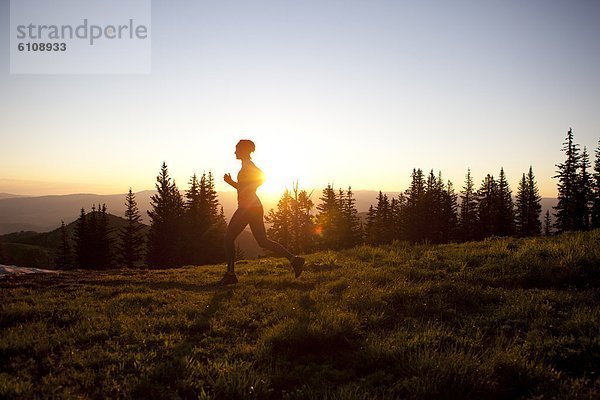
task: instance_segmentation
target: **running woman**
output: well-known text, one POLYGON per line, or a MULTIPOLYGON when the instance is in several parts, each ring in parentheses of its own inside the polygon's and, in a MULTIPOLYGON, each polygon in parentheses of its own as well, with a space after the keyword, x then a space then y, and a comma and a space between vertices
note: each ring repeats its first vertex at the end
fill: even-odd
POLYGON ((227 261, 227 271, 219 283, 223 285, 234 284, 238 282, 234 269, 235 259, 235 238, 249 225, 255 239, 260 246, 271 251, 277 255, 286 257, 290 262, 297 279, 302 272, 305 259, 294 255, 278 243, 267 238, 263 218, 264 212, 263 207, 256 193, 257 188, 264 183, 264 173, 251 161, 251 153, 255 151, 255 144, 250 140, 240 140, 236 146, 235 155, 237 159, 241 160, 242 166, 237 176, 237 182, 233 180, 229 173, 224 175, 224 181, 237 190, 238 206, 229 223, 225 236, 225 249, 227 261))

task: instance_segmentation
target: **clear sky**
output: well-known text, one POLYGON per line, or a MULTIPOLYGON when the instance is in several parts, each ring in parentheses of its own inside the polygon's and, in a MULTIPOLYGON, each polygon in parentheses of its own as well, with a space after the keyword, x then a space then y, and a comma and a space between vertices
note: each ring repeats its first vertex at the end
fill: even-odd
POLYGON ((406 189, 413 167, 440 170, 460 188, 469 166, 478 184, 487 172, 497 175, 502 165, 515 192, 520 175, 532 164, 543 196, 555 196, 554 165, 562 160, 561 144, 569 127, 573 128, 577 142, 594 152, 600 136, 600 6, 599 0, 532 1, 412 1, 354 0, 192 1, 168 0, 152 2, 152 68, 147 75, 9 75, 9 0, 0 0, 0 192, 27 194, 56 194, 77 192, 124 193, 131 185, 135 191, 152 188, 162 161, 166 161, 181 188, 193 173, 212 169, 218 178, 218 190, 226 189, 220 178, 224 172, 238 172, 233 152, 238 138, 251 138, 258 144, 254 159, 269 178, 266 189, 276 191, 297 179, 303 187, 321 187, 332 181, 335 187, 397 191, 406 189))

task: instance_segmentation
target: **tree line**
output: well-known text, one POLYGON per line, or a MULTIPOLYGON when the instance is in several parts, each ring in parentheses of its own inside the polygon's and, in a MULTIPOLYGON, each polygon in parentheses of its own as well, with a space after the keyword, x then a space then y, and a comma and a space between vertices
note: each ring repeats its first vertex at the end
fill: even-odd
POLYGON ((91 211, 87 212, 82 208, 75 225, 73 251, 71 248, 69 235, 63 221, 61 225, 61 242, 55 259, 57 267, 65 269, 72 268, 105 269, 117 266, 138 267, 146 265, 155 268, 160 268, 217 263, 225 260, 223 241, 226 225, 223 209, 220 205, 215 187, 214 177, 211 171, 199 177, 195 174, 190 178, 188 189, 182 194, 169 174, 167 165, 163 162, 155 184, 157 193, 151 197, 151 208, 148 212, 150 219, 150 226, 146 235, 143 231, 144 227, 134 194, 130 188, 125 200, 126 209, 125 214, 126 224, 115 234, 109 226, 106 205, 93 206, 91 211))
POLYGON ((359 218, 351 188, 336 191, 329 185, 323 190, 314 214, 314 205, 308 193, 295 185, 292 190, 286 190, 274 210, 269 211, 267 219, 272 225, 268 233, 276 240, 298 252, 304 252, 322 249, 340 249, 362 243, 377 245, 398 241, 440 243, 480 240, 491 237, 549 235, 555 232, 600 228, 600 141, 592 173, 587 149, 580 153, 578 145, 573 142, 573 134, 571 128, 562 149, 567 160, 557 165, 558 195, 554 225, 548 209, 542 221, 541 197, 532 167, 521 175, 515 198, 502 167, 497 177, 488 173, 477 188, 469 168, 466 174, 465 181, 459 193, 455 192, 452 182, 444 180, 440 171, 437 176, 432 169, 426 176, 421 169, 413 169, 409 187, 396 197, 390 197, 380 191, 374 204, 370 206, 365 219, 359 218))
MULTIPOLYGON (((503 167, 496 176, 487 174, 477 188, 469 168, 462 189, 457 193, 451 181, 444 180, 441 172, 425 174, 422 169, 413 169, 409 188, 393 198, 380 191, 364 218, 359 215, 352 188, 335 190, 330 184, 322 190, 317 206, 311 199, 313 194, 299 188, 297 183, 285 191, 275 207, 266 214, 269 236, 297 254, 324 249, 340 249, 362 244, 380 245, 398 241, 440 243, 480 240, 494 236, 533 236, 575 230, 586 230, 600 227, 600 141, 595 153, 595 161, 592 168, 587 150, 574 142, 573 131, 569 129, 561 150, 565 153, 565 161, 557 165, 558 199, 552 224, 549 209, 541 219, 541 198, 532 166, 522 174, 514 200, 503 167)), ((190 264, 198 265, 224 262, 223 239, 226 228, 226 220, 216 192, 212 172, 190 178, 188 189, 182 195, 164 162, 156 179, 156 194, 151 198, 150 229, 146 236, 142 231, 141 216, 131 189, 125 198, 127 226, 120 229, 116 243, 109 229, 105 205, 93 206, 89 214, 82 209, 76 224, 74 257, 71 257, 68 235, 63 222, 61 230, 63 240, 56 261, 59 267, 108 268, 116 265, 131 267, 146 265, 153 267, 174 267, 190 264)))

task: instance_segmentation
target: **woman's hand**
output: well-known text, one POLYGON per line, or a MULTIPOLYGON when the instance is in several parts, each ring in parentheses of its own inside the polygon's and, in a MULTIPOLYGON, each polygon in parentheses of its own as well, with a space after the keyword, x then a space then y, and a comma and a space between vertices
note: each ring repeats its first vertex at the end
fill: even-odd
POLYGON ((226 173, 223 177, 224 181, 230 185, 234 187, 237 187, 237 185, 235 181, 234 182, 230 174, 231 173, 226 173))

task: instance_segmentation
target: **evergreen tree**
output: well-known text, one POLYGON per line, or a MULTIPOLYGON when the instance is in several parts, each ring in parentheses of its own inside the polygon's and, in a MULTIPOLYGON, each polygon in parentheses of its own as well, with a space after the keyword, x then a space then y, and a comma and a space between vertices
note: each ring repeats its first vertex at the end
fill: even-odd
POLYGON ((341 219, 342 223, 341 236, 341 246, 345 248, 352 247, 360 243, 362 234, 361 230, 360 219, 358 216, 358 212, 356 208, 356 201, 350 186, 345 193, 340 190, 338 202, 339 201, 341 209, 341 219))
POLYGON ((418 222, 421 233, 421 240, 426 240, 435 243, 439 243, 442 241, 441 222, 441 213, 443 186, 443 182, 436 178, 432 169, 427 178, 422 203, 422 220, 418 222))
POLYGON ((61 243, 58 249, 57 254, 55 260, 56 267, 60 269, 69 269, 72 267, 71 248, 69 242, 69 238, 68 233, 65 226, 64 221, 61 221, 61 226, 60 230, 61 234, 61 243))
POLYGON ((517 191, 515 206, 515 223, 516 231, 517 235, 522 236, 528 236, 528 224, 530 211, 528 207, 529 207, 528 195, 528 187, 526 177, 523 172, 517 191))
POLYGON ((591 225, 590 220, 593 193, 592 188, 592 177, 589 171, 591 166, 588 153, 585 146, 581 156, 576 189, 576 196, 575 215, 576 225, 578 230, 589 230, 591 225))
POLYGON ((314 205, 308 193, 304 190, 299 190, 297 181, 291 193, 287 188, 279 201, 276 210, 271 209, 266 217, 267 222, 272 224, 268 231, 269 236, 290 250, 295 253, 304 253, 313 250, 313 245, 315 233, 315 226, 312 220, 311 212, 314 205))
POLYGON ((271 209, 265 218, 267 222, 271 224, 270 228, 268 230, 268 235, 283 246, 289 249, 293 240, 292 221, 292 197, 289 190, 286 188, 275 209, 271 209))
POLYGON ((200 184, 200 188, 202 209, 207 222, 205 238, 206 237, 207 254, 206 263, 216 263, 225 261, 225 255, 223 241, 227 225, 223 211, 218 199, 218 195, 215 188, 214 176, 210 170, 207 175, 203 174, 200 184))
POLYGON ((109 225, 106 205, 102 203, 102 206, 98 205, 98 210, 97 212, 98 216, 97 229, 95 233, 95 241, 94 246, 96 249, 97 258, 94 263, 94 268, 105 269, 114 266, 112 249, 113 245, 112 240, 110 235, 111 231, 109 225))
POLYGON ((391 200, 390 205, 390 211, 391 215, 390 219, 391 231, 391 236, 393 240, 407 240, 406 226, 405 222, 406 210, 406 197, 404 193, 400 193, 398 197, 391 200))
POLYGON ((528 194, 527 199, 528 203, 527 236, 536 236, 541 234, 541 223, 540 218, 542 210, 541 199, 533 171, 531 165, 527 175, 527 192, 528 194))
POLYGON ((514 232, 514 215, 512 193, 504 172, 503 168, 501 168, 499 178, 497 184, 497 198, 496 200, 497 204, 496 209, 497 215, 497 219, 495 223, 495 230, 492 234, 499 236, 511 236, 514 232))
POLYGON ((81 269, 89 267, 90 253, 90 245, 88 225, 87 220, 87 216, 84 208, 81 208, 79 217, 76 223, 75 230, 76 267, 81 269))
MULTIPOLYGON (((405 193, 406 199, 405 215, 404 216, 406 227, 406 238, 412 242, 418 242, 427 239, 426 232, 428 221, 427 210, 426 187, 425 179, 421 169, 413 169, 411 176, 411 184, 405 193)), ((433 181, 428 183, 433 186, 433 181)))
POLYGON ((175 183, 169 175, 166 163, 163 163, 156 184, 157 193, 151 197, 151 203, 152 209, 147 212, 151 220, 150 230, 148 236, 147 261, 148 267, 176 267, 183 264, 182 256, 182 243, 181 238, 183 213, 184 215, 183 199, 175 183))
POLYGON ((141 217, 134 194, 130 188, 125 200, 126 209, 125 213, 125 217, 127 221, 127 225, 123 227, 119 233, 120 243, 118 247, 118 261, 124 266, 131 268, 135 267, 142 258, 142 248, 144 244, 144 238, 141 232, 143 228, 141 221, 141 217))
POLYGON ((337 196, 330 183, 322 192, 322 196, 319 198, 320 202, 317 206, 318 213, 316 217, 317 228, 320 233, 318 240, 319 247, 325 249, 338 249, 342 247, 342 239, 341 230, 343 229, 342 222, 342 208, 340 202, 340 196, 337 196))
POLYGON ((366 234, 368 243, 376 245, 389 243, 394 239, 393 234, 393 218, 390 201, 387 196, 380 191, 377 198, 377 206, 375 207, 370 206, 367 218, 366 234))
POLYGON ((299 190, 297 181, 293 187, 293 194, 291 207, 292 215, 291 223, 293 240, 291 246, 291 250, 295 253, 305 253, 313 250, 315 237, 314 234, 315 227, 311 213, 315 203, 310 199, 311 195, 304 190, 299 190))
POLYGON ((580 226, 577 220, 578 207, 577 203, 579 195, 578 186, 579 177, 578 176, 578 169, 580 165, 581 158, 578 145, 574 143, 572 129, 569 130, 561 151, 565 152, 566 159, 564 162, 556 165, 558 169, 554 178, 558 178, 558 204, 554 208, 556 211, 556 217, 555 226, 558 232, 577 230, 580 226))
POLYGON ((474 184, 469 168, 465 179, 465 185, 462 189, 460 198, 461 198, 459 226, 459 236, 462 241, 470 241, 476 239, 476 234, 478 219, 477 203, 476 196, 474 192, 474 184))
POLYGON ((186 264, 200 265, 206 261, 206 254, 208 247, 206 235, 207 229, 209 223, 208 212, 208 207, 204 204, 205 200, 203 198, 206 194, 205 186, 202 191, 196 174, 194 173, 189 182, 189 187, 185 194, 185 201, 184 242, 184 258, 183 262, 186 264))
POLYGON ((547 236, 551 235, 552 233, 552 227, 550 217, 550 212, 551 211, 547 210, 545 215, 544 222, 544 235, 547 236))
POLYGON ((113 265, 112 252, 111 253, 112 243, 109 234, 108 218, 105 205, 98 205, 98 209, 94 204, 91 212, 86 214, 85 210, 82 207, 80 215, 76 223, 75 232, 76 258, 78 268, 101 269, 108 268, 113 265))
POLYGON ((497 182, 492 175, 488 174, 487 175, 482 182, 480 187, 476 194, 478 215, 478 223, 476 231, 476 238, 481 239, 486 238, 494 235, 497 229, 498 221, 498 199, 499 195, 497 182))
POLYGON ((367 214, 366 223, 363 234, 364 234, 364 239, 367 243, 372 244, 377 244, 376 226, 377 220, 377 215, 375 210, 372 204, 369 207, 367 214))
MULTIPOLYGON (((441 242, 447 242, 455 240, 457 237, 458 224, 457 211, 458 207, 457 202, 457 195, 454 191, 453 183, 448 180, 445 191, 441 186, 442 192, 440 210, 440 220, 441 242)), ((438 181, 441 181, 441 173, 438 181)))
POLYGON ((597 149, 595 151, 595 155, 594 170, 592 182, 592 196, 591 219, 591 225, 592 229, 600 228, 600 140, 599 140, 597 149))

